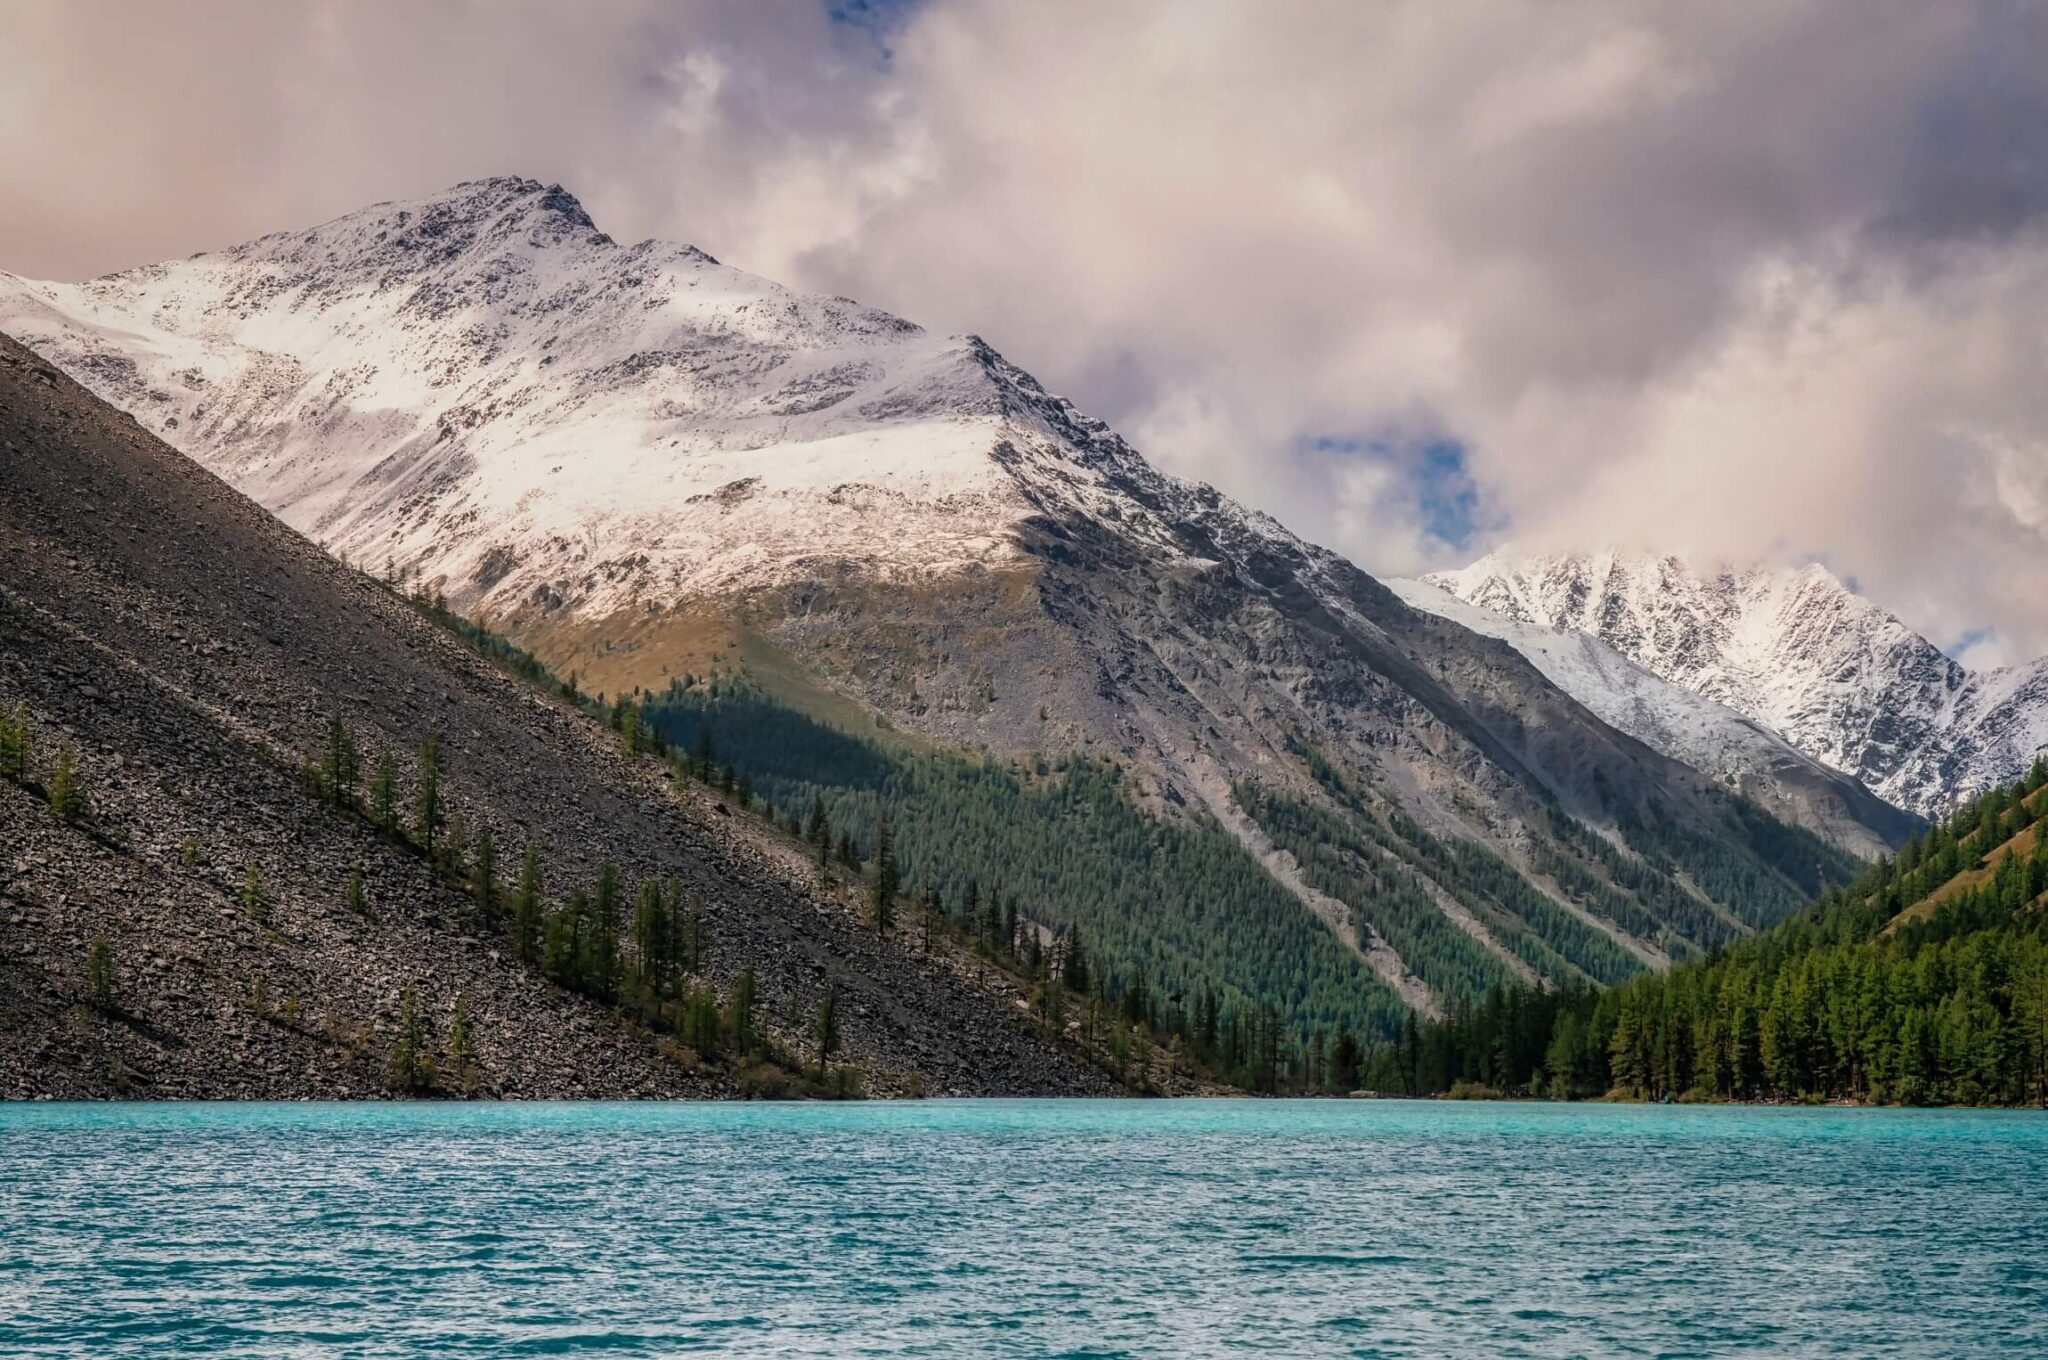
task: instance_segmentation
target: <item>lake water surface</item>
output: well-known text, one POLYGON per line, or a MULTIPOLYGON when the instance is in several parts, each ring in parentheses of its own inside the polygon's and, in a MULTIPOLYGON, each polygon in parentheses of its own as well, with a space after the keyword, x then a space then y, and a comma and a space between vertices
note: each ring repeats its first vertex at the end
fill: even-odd
POLYGON ((2048 1115, 2012 1113, 1239 1101, 1231 1102, 948 1102, 853 1105, 0 1105, 0 1353, 9 1356, 619 1354, 853 1355, 1868 1356, 2048 1355, 2048 1115))

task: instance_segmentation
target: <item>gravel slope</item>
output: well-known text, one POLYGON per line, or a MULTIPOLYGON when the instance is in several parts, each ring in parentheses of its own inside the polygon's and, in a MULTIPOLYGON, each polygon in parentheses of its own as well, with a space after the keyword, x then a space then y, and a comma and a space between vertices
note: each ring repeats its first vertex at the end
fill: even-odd
POLYGON ((876 1089, 980 1094, 1081 1093, 1105 1089, 1099 1076, 1033 1032, 1004 992, 954 961, 930 961, 874 939, 835 896, 820 896, 759 827, 669 788, 651 760, 629 767, 601 728, 491 669, 375 584, 348 570, 11 340, 0 336, 0 705, 28 704, 45 778, 61 744, 74 748, 94 806, 84 827, 64 827, 35 794, 0 780, 0 1096, 335 1097, 378 1093, 402 987, 417 986, 443 1035, 458 992, 475 1012, 486 1090, 514 1097, 729 1095, 718 1074, 691 1071, 617 1025, 603 1009, 553 988, 478 937, 467 902, 435 885, 417 860, 298 791, 298 766, 331 711, 343 711, 370 757, 392 752, 409 795, 413 754, 429 731, 441 735, 447 795, 473 831, 488 825, 508 862, 530 840, 545 847, 552 895, 594 879, 602 859, 616 860, 629 887, 649 875, 674 876, 705 898, 712 916, 715 979, 755 967, 771 1022, 798 1033, 827 980, 840 985, 846 1054, 869 1065, 876 1089), (83 1006, 87 942, 103 933, 111 942, 125 1016, 111 1019, 83 1006), (273 904, 266 924, 251 921, 235 897, 250 865, 261 870, 273 904), (343 906, 344 882, 357 865, 367 877, 369 916, 343 906))

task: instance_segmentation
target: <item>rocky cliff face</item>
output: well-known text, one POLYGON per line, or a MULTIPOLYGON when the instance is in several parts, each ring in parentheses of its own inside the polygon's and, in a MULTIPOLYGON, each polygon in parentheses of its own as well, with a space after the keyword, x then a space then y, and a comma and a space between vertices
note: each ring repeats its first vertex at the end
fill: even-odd
POLYGON ((652 760, 624 761, 613 734, 486 665, 390 592, 339 564, 15 343, 0 337, 0 708, 25 707, 37 747, 26 782, 0 776, 0 1096, 333 1096, 381 1092, 403 988, 416 989, 443 1044, 458 994, 472 1010, 484 1091, 512 1097, 728 1095, 728 1078, 681 1062, 516 960, 419 858, 300 789, 299 766, 336 712, 354 729, 370 763, 392 754, 409 798, 422 738, 439 734, 447 805, 475 838, 490 830, 508 878, 524 845, 540 846, 554 904, 612 860, 630 889, 655 876, 702 897, 710 922, 709 979, 728 987, 744 967, 758 976, 765 1024, 805 1053, 807 1018, 826 984, 838 986, 847 1057, 870 1067, 878 1089, 1001 1093, 1084 1093, 1109 1089, 1091 1070, 1036 1034, 994 982, 879 941, 842 902, 820 894, 804 853, 666 780, 652 760), (64 750, 80 772, 90 811, 66 825, 30 786, 47 789, 64 750), (89 1010, 88 950, 95 936, 109 941, 118 1011, 89 1010), (240 900, 252 871, 265 884, 260 914, 240 900), (363 910, 347 905, 346 882, 362 873, 363 910))
MULTIPOLYGON (((948 743, 1011 755, 1093 748, 1135 770, 1140 797, 1163 816, 1212 815, 1267 852, 1234 792, 1252 782, 1315 801, 1350 788, 1368 816, 1482 847, 1546 904, 1653 961, 1786 909, 1814 879, 1816 857, 1778 845, 1715 781, 1616 731, 1550 682, 1511 647, 1410 607, 1348 563, 1206 488, 1162 476, 1120 438, 971 337, 941 337, 849 301, 796 294, 677 245, 613 243, 560 188, 501 178, 206 255, 68 287, 0 277, 0 324, 308 535, 374 572, 430 584, 597 689, 660 688, 685 669, 771 654, 790 685, 948 743), (1709 888, 1648 847, 1652 826, 1757 877, 1709 888), (1557 816, 1596 835, 1559 840, 1557 816), (1560 862, 1591 876, 1567 889, 1560 862)), ((1472 886, 1429 880, 1448 914, 1505 958, 1504 935, 1540 928, 1472 886)), ((1373 890, 1360 892, 1360 947, 1397 988, 1414 982, 1377 934, 1373 890)))
POLYGON ((1934 816, 1957 801, 2020 777, 2048 743, 2048 660, 2002 671, 1972 674, 1878 605, 1851 591, 1822 566, 1703 570, 1677 558, 1609 553, 1515 559, 1495 556, 1429 579, 1460 599, 1521 623, 1569 629, 1598 638, 1657 676, 1761 723, 1801 751, 1857 779, 1886 800, 1934 816))

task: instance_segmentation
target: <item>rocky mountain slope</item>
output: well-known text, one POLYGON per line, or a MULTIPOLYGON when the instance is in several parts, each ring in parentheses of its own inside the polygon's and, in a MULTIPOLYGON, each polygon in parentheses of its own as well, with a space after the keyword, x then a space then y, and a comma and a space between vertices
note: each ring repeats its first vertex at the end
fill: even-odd
POLYGON ((1458 597, 1519 623, 1570 629, 1598 638, 1655 675, 1759 722, 1800 750, 1904 808, 1929 816, 2022 775, 2048 743, 2048 659, 2000 671, 1971 673, 1878 605, 1848 589, 1824 567, 1703 569, 1673 557, 1607 553, 1514 558, 1497 555, 1427 579, 1458 597))
POLYGON ((1287 882, 1301 855, 1329 855, 1301 900, 1404 996, 1431 995, 1415 952, 1479 954, 1454 976, 1601 976, 1709 946, 1791 909, 1837 862, 1697 773, 1603 723, 1506 645, 1408 606, 1353 566, 1212 491, 1160 475, 1120 438, 971 337, 941 337, 849 301, 795 294, 678 245, 612 242, 559 187, 497 178, 207 255, 66 286, 0 277, 0 325, 331 550, 380 573, 431 586, 595 689, 617 693, 751 661, 782 696, 843 723, 885 723, 930 742, 1021 758, 1084 749, 1127 767, 1140 803, 1165 818, 1214 818, 1287 882), (1339 853, 1301 829, 1306 808, 1342 819, 1360 848, 1339 853))
POLYGON ((745 967, 758 977, 762 1022, 801 1054, 821 990, 836 984, 844 1051, 883 1090, 1056 1094, 1108 1090, 1101 1076, 1035 1033, 1009 995, 873 935, 848 908, 815 892, 816 872, 704 798, 675 790, 652 760, 625 761, 612 732, 491 667, 389 591, 338 563, 20 346, 0 336, 0 713, 25 712, 35 747, 25 772, 0 771, 0 1095, 354 1096, 383 1090, 404 988, 416 989, 438 1043, 446 1043, 457 996, 471 1009, 483 1091, 515 1097, 730 1094, 730 1076, 682 1062, 596 1004, 554 986, 479 927, 476 911, 417 855, 301 788, 300 766, 336 713, 356 732, 368 767, 391 755, 409 807, 424 737, 439 734, 442 793, 474 842, 490 831, 509 879, 524 845, 540 846, 552 904, 614 862, 629 892, 657 877, 702 900, 709 926, 705 977, 728 990, 745 967), (67 757, 85 793, 85 811, 68 823, 51 805, 67 757), (105 938, 115 1007, 91 1008, 94 939, 105 938), (364 877, 361 909, 346 901, 353 871, 364 877), (253 875, 261 908, 244 899, 253 875))
POLYGON ((1614 727, 1690 767, 1716 774, 1731 788, 1785 820, 1869 859, 1895 848, 1915 828, 1915 818, 1875 796, 1853 778, 1800 751, 1764 725, 1712 699, 1661 678, 1589 633, 1521 621, 1508 614, 1467 603, 1429 581, 1396 579, 1385 584, 1412 607, 1452 619, 1475 631, 1508 642, 1554 683, 1614 727))

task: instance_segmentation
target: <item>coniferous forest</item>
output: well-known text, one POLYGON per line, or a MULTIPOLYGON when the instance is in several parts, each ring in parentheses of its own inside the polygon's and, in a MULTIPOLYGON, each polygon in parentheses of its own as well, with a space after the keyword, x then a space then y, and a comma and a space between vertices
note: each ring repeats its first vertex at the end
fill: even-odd
POLYGON ((1319 1032, 1368 1038, 1396 1033, 1405 1010, 1400 999, 1260 867, 1224 829, 1198 820, 1177 826, 1143 816, 1128 798, 1116 766, 1080 755, 1023 766, 933 752, 903 752, 844 734, 774 702, 738 679, 676 684, 640 705, 647 726, 673 748, 744 773, 749 797, 759 797, 783 822, 808 828, 821 818, 833 855, 852 865, 871 860, 877 827, 888 821, 907 899, 932 903, 940 914, 997 949, 1013 938, 1020 954, 1078 934, 1094 963, 1095 983, 1120 1003, 1129 994, 1151 1022, 1227 1056, 1230 1068, 1248 1061, 1260 1031, 1273 1025, 1310 1041, 1319 1032))
POLYGON ((1531 1094, 1578 1099, 1612 1093, 1640 1099, 1831 1100, 1904 1104, 2048 1105, 2048 765, 2038 761, 2027 779, 1967 803, 1847 886, 1828 893, 1799 917, 1696 961, 1605 990, 1501 988, 1438 1024, 1407 1025, 1397 1043, 1372 1055, 1367 1081, 1396 1093, 1531 1094))

